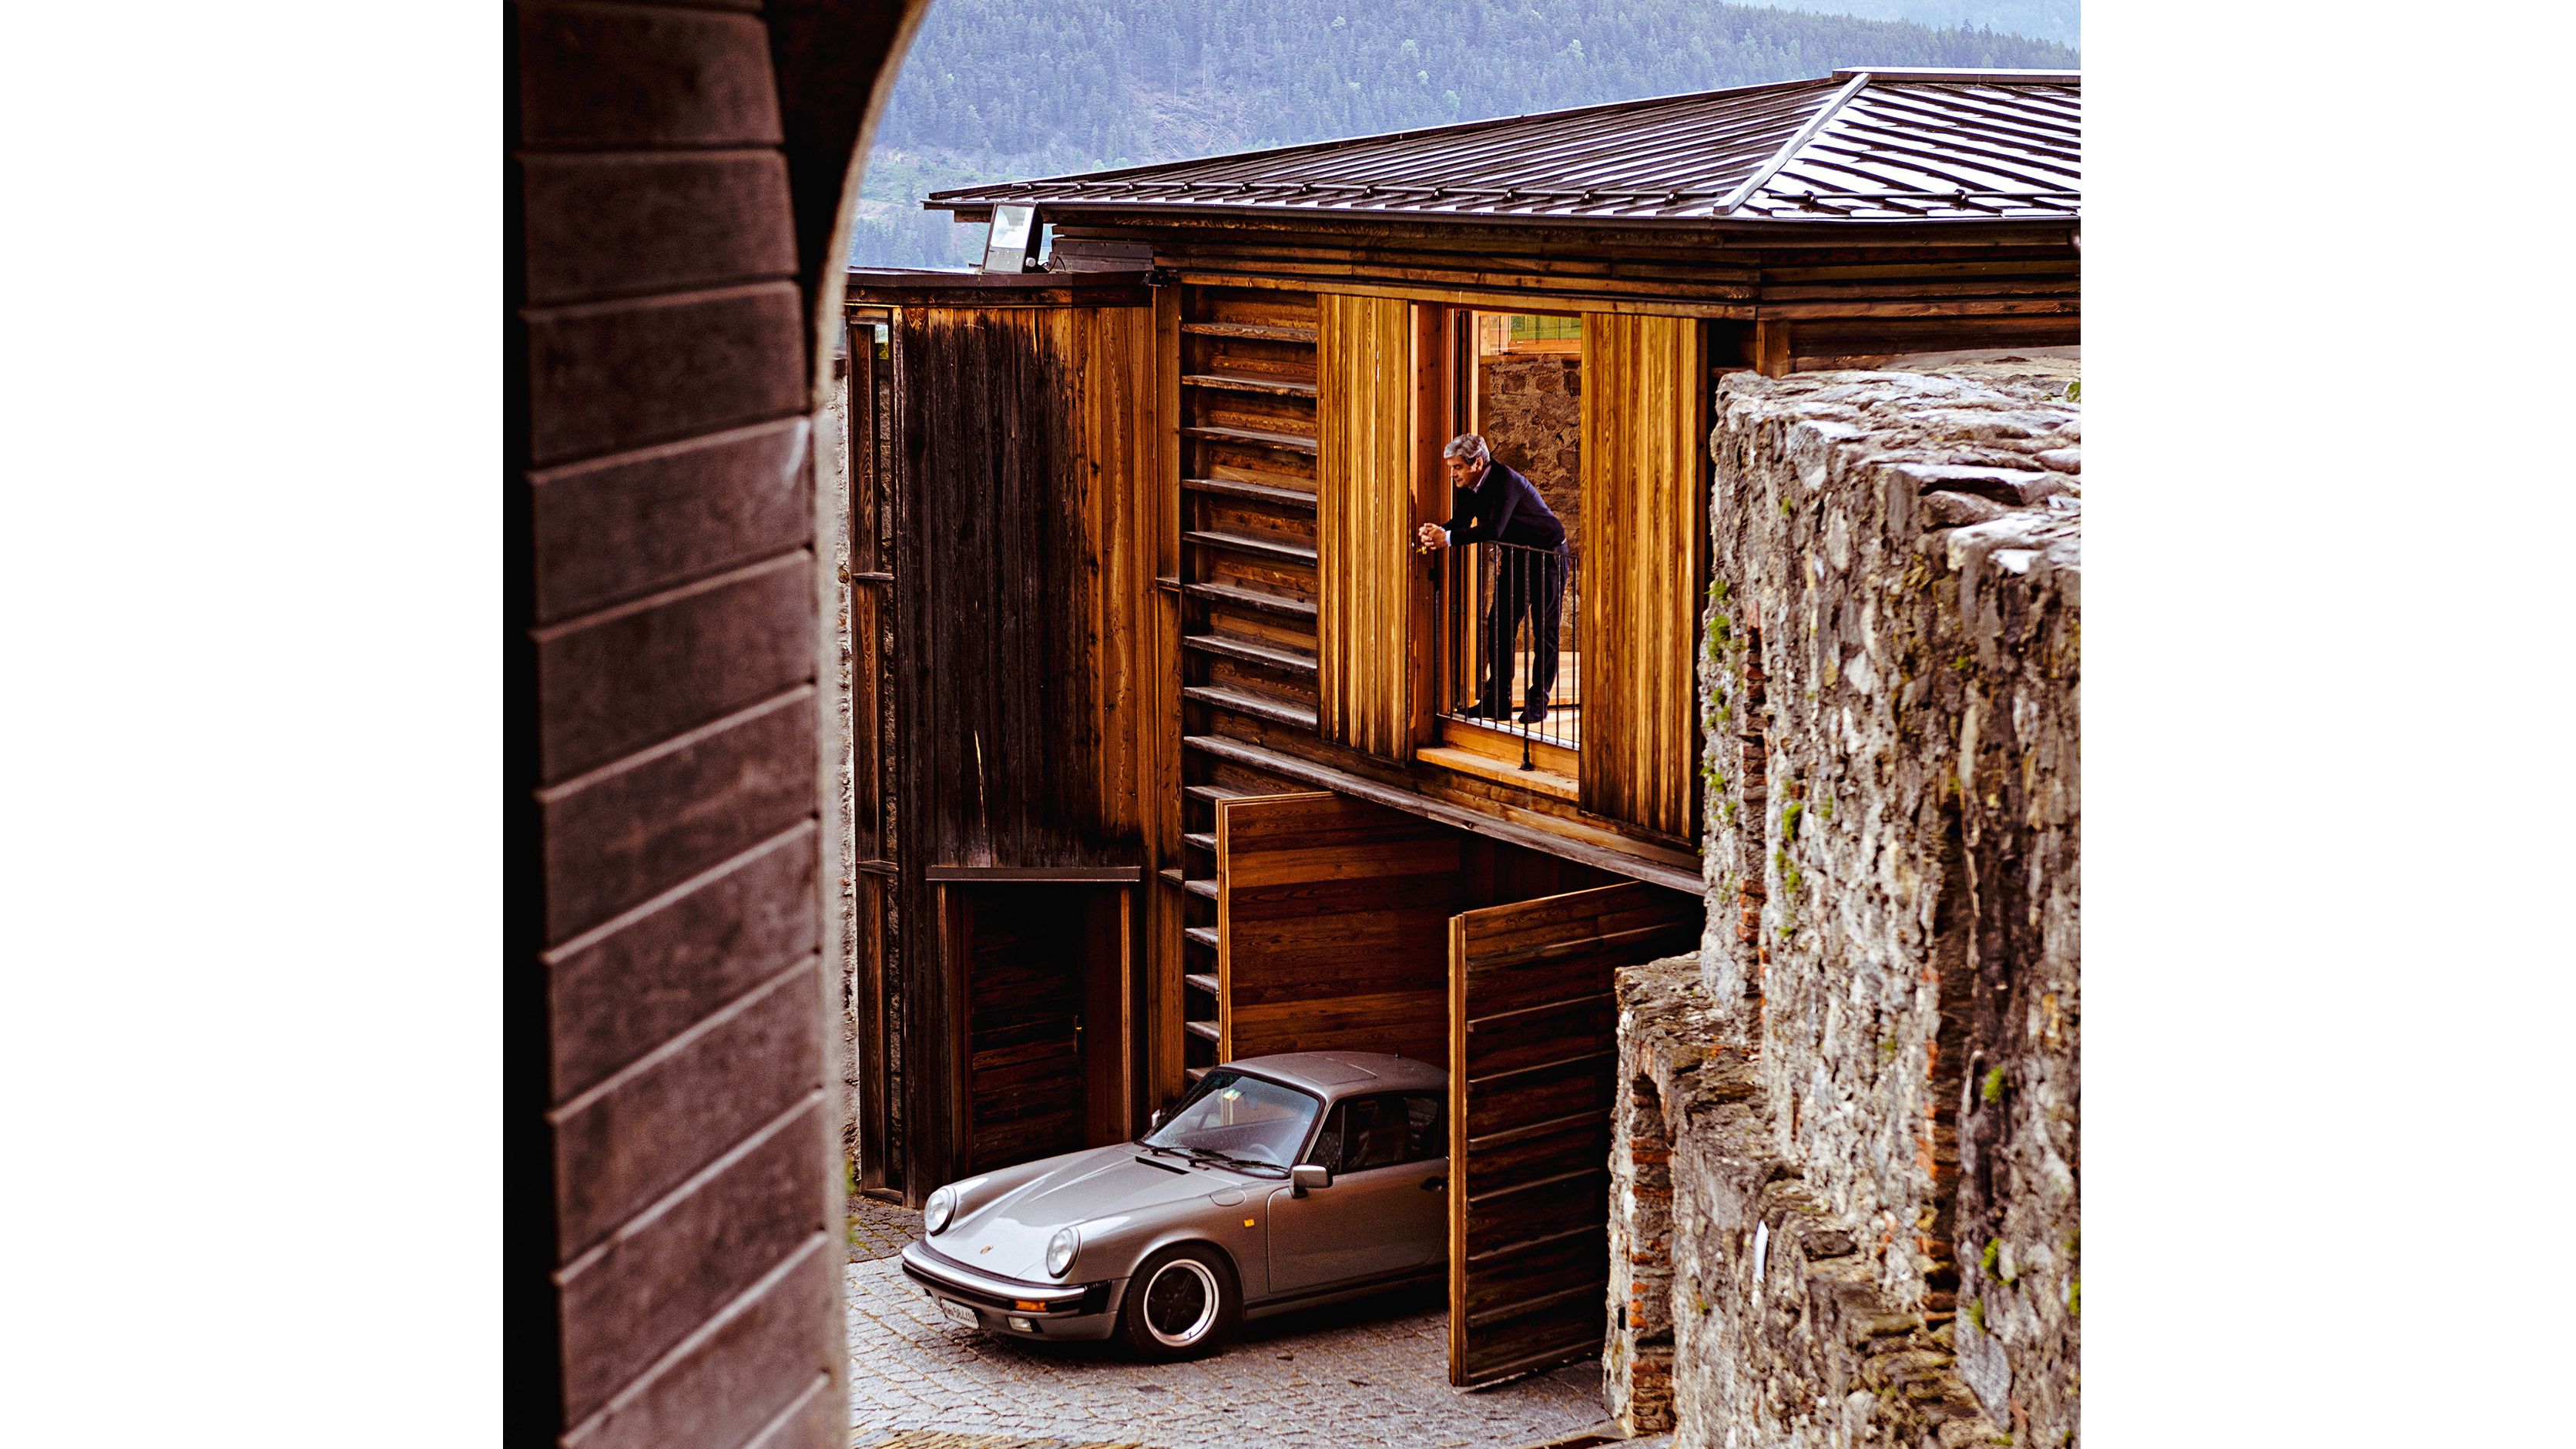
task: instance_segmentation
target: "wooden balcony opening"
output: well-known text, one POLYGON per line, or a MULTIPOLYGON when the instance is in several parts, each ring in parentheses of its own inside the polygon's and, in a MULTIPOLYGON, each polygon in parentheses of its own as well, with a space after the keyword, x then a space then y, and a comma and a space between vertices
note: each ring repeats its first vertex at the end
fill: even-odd
POLYGON ((1451 568, 1442 613, 1438 742, 1441 761, 1483 773, 1498 761, 1524 785, 1572 798, 1582 743, 1583 654, 1581 593, 1583 315, 1469 311, 1458 329, 1455 413, 1466 431, 1484 436, 1495 461, 1527 476, 1567 531, 1563 555, 1501 543, 1473 544, 1451 568))

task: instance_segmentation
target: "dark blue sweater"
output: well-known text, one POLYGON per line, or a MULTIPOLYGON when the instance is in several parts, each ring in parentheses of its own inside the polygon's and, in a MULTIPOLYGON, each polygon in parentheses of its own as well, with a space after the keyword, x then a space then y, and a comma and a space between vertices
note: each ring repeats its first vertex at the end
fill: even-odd
POLYGON ((1453 515, 1446 525, 1453 545, 1492 541, 1553 551, 1563 546, 1565 530, 1527 478, 1497 461, 1490 461, 1476 489, 1453 488, 1453 515))

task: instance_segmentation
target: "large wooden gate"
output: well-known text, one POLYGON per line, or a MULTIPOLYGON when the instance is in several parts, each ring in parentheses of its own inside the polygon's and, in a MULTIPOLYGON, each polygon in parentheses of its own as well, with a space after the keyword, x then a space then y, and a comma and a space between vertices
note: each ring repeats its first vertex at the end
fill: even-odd
POLYGON ((1605 1328, 1610 1115, 1617 1086, 1614 968, 1696 948, 1703 903, 1660 887, 1624 884, 1465 912, 1449 922, 1450 1202, 1450 1380, 1455 1385, 1479 1384, 1600 1350, 1605 1328))
POLYGON ((1225 799, 1219 809, 1220 1061, 1277 1052, 1328 1049, 1393 1052, 1437 1062, 1446 1054, 1442 935, 1446 918, 1458 907, 1460 833, 1431 821, 1327 791, 1225 799))

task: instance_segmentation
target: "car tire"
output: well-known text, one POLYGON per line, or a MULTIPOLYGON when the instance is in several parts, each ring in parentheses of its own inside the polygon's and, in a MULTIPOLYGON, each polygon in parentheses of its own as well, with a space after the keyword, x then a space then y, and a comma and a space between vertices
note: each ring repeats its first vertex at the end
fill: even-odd
POLYGON ((1240 1321, 1241 1295, 1235 1274, 1224 1254, 1206 1245, 1188 1244, 1166 1248, 1150 1256, 1131 1277, 1120 1316, 1120 1336, 1133 1352, 1150 1361, 1171 1361, 1207 1352, 1230 1336, 1240 1321))

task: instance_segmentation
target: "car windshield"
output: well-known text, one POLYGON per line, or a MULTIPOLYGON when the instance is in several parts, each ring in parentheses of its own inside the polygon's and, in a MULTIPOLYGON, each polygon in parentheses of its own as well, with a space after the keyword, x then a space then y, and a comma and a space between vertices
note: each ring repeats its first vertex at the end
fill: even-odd
POLYGON ((1139 1140, 1143 1145, 1196 1153, 1211 1153, 1248 1162, 1283 1167, 1295 1159, 1321 1106, 1320 1101, 1304 1092, 1237 1072, 1211 1071, 1163 1123, 1139 1140))

